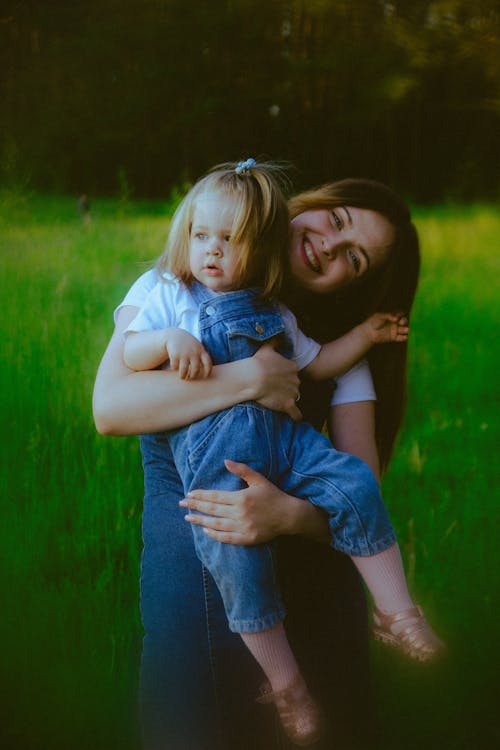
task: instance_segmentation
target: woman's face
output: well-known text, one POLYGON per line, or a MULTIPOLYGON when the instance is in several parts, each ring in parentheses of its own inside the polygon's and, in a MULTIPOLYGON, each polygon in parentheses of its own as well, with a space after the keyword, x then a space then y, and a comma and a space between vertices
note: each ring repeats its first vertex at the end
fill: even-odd
POLYGON ((290 265, 292 276, 299 285, 317 294, 325 294, 342 288, 359 279, 379 266, 387 259, 394 239, 394 228, 387 218, 376 212, 368 209, 345 206, 340 206, 331 210, 325 209, 306 211, 295 217, 291 223, 292 230, 290 256, 290 265))

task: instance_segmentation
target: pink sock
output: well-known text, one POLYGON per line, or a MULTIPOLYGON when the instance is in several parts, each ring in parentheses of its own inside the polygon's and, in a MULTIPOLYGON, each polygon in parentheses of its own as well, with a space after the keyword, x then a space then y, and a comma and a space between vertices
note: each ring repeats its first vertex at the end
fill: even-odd
POLYGON ((241 633, 242 640, 261 667, 275 692, 289 687, 300 674, 300 669, 289 644, 282 622, 273 627, 256 633, 241 633))
POLYGON ((353 561, 372 595, 376 607, 386 614, 390 614, 411 608, 415 606, 408 590, 403 567, 399 546, 395 544, 382 552, 369 557, 352 557, 353 561))

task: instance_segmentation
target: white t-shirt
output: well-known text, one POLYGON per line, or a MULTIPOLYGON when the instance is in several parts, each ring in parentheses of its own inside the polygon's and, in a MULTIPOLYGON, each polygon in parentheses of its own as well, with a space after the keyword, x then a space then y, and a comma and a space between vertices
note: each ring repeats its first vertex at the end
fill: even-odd
MULTIPOLYGON (((126 330, 131 332, 153 328, 181 327, 199 338, 198 317, 198 307, 186 291, 184 286, 173 277, 168 283, 160 282, 156 269, 151 269, 138 278, 129 290, 121 304, 114 311, 115 320, 120 307, 129 306, 143 308, 126 330)), ((347 372, 336 379, 336 385, 331 404, 336 405, 361 401, 377 400, 367 360, 362 360, 347 372)), ((300 331, 296 324, 295 317, 286 307, 280 306, 287 331, 294 346, 294 360, 300 370, 304 367, 319 353, 319 345, 300 331)))
MULTIPOLYGON (((124 331, 124 335, 133 332, 171 328, 181 328, 201 340, 199 325, 199 306, 194 300, 185 284, 173 275, 166 273, 161 281, 156 284, 145 300, 138 314, 124 331)), ((321 348, 320 344, 305 335, 298 327, 296 319, 292 312, 280 303, 279 307, 285 328, 285 334, 292 350, 291 357, 300 371, 314 360, 321 348)))

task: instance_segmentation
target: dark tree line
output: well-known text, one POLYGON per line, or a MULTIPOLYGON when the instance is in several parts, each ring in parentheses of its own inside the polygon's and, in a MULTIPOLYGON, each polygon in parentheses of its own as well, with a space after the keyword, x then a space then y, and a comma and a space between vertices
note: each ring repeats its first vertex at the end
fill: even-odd
POLYGON ((298 167, 297 184, 312 184, 334 177, 365 175, 385 180, 417 200, 498 197, 500 152, 500 10, 495 0, 292 0, 18 0, 0 10, 0 175, 4 184, 25 181, 39 189, 115 194, 121 181, 138 196, 165 195, 172 186, 191 179, 218 161, 256 155, 288 160, 298 167))

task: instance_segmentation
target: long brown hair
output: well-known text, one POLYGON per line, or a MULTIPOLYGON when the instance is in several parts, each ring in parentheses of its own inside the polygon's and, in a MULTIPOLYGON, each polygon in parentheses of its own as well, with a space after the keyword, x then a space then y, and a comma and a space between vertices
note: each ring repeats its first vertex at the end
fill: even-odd
MULTIPOLYGON (((394 228, 395 236, 387 262, 360 281, 329 295, 314 295, 309 292, 301 293, 297 299, 297 288, 291 293, 292 281, 287 290, 286 300, 297 314, 302 328, 322 342, 338 337, 376 311, 404 311, 409 317, 417 286, 420 266, 420 257, 418 236, 405 202, 387 186, 375 181, 363 179, 345 179, 299 194, 289 201, 291 219, 305 211, 324 209, 330 210, 343 205, 373 210, 388 219, 394 228), (325 309, 331 309, 331 315, 325 316, 325 309)), ((376 409, 376 441, 382 470, 386 469, 390 461, 397 435, 403 419, 406 403, 406 378, 407 344, 392 344, 372 348, 368 358, 377 396, 376 409)))

